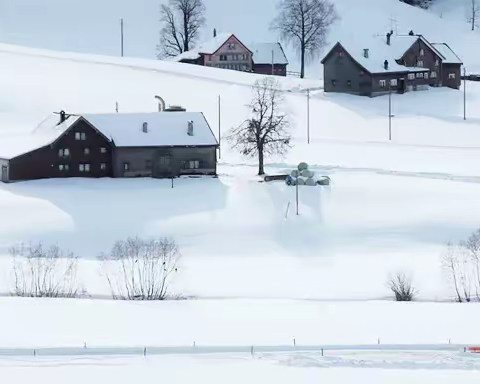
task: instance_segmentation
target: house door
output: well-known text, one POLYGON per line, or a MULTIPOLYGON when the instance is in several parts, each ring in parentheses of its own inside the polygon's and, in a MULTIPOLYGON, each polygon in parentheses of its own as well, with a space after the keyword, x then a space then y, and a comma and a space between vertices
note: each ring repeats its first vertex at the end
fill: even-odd
POLYGON ((402 94, 405 93, 406 87, 406 83, 405 78, 403 78, 399 79, 399 81, 398 92, 402 94))
POLYGON ((157 177, 162 178, 166 178, 171 177, 172 173, 172 159, 170 154, 161 154, 158 158, 155 171, 156 171, 154 176, 157 177))
POLYGON ((0 180, 4 182, 7 182, 8 180, 8 170, 7 166, 2 166, 1 169, 1 178, 0 180))

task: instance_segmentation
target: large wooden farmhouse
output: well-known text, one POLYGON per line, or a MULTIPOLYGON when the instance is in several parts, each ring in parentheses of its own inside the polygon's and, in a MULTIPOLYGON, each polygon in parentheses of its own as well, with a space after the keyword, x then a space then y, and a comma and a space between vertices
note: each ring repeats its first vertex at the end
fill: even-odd
POLYGON ((227 33, 217 34, 215 31, 213 39, 202 44, 197 48, 183 53, 173 58, 173 61, 200 65, 204 66, 271 75, 286 76, 287 72, 288 61, 280 43, 267 43, 253 44, 248 47, 241 42, 235 35, 227 33))
POLYGON ((207 121, 202 113, 185 112, 173 112, 95 115, 69 115, 62 112, 48 118, 27 137, 5 139, 0 140, 0 156, 1 182, 47 178, 84 177, 98 178, 103 177, 176 177, 182 175, 216 175, 216 151, 218 143, 207 121))
POLYGON ((461 71, 462 61, 446 43, 431 43, 424 37, 413 33, 403 36, 394 36, 392 31, 385 36, 375 37, 368 42, 362 41, 362 45, 345 41, 337 42, 322 60, 324 67, 324 88, 326 92, 339 92, 370 96, 381 95, 390 92, 404 93, 408 91, 423 90, 433 87, 447 87, 459 89, 461 84, 461 71))

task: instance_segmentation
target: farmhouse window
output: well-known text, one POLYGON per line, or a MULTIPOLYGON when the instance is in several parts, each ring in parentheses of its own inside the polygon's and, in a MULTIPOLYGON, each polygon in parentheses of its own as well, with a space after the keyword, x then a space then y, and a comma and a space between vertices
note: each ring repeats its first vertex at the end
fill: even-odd
POLYGON ((455 73, 449 73, 449 79, 455 79, 456 77, 455 73))
POLYGON ((198 160, 189 160, 191 161, 187 161, 185 164, 186 169, 199 169, 200 167, 200 161, 198 160))
POLYGON ((75 132, 75 140, 81 140, 81 136, 80 132, 75 132))
POLYGON ((393 86, 397 86, 397 83, 398 85, 397 79, 391 79, 390 81, 390 85, 393 86))
POLYGON ((420 52, 420 56, 424 56, 424 49, 421 49, 420 52))
POLYGON ((124 164, 124 170, 127 171, 130 169, 130 163, 126 162, 124 164))
POLYGON ((105 163, 101 163, 100 166, 101 171, 102 170, 106 170, 107 166, 107 164, 105 163))
POLYGON ((227 61, 227 55, 220 55, 220 61, 227 61))
POLYGON ((409 73, 408 76, 409 81, 410 80, 414 80, 415 78, 415 74, 413 73, 409 73))
POLYGON ((84 155, 89 155, 90 153, 90 149, 88 148, 84 148, 84 155))
POLYGON ((106 153, 107 151, 108 150, 104 147, 101 147, 100 149, 100 153, 106 153))
POLYGON ((386 87, 386 80, 379 80, 379 86, 383 88, 384 87, 386 87))
POLYGON ((423 67, 424 63, 423 60, 419 60, 417 63, 417 67, 423 67))
POLYGON ((430 74, 431 79, 432 78, 436 78, 437 76, 436 72, 434 71, 433 70, 430 74))
POLYGON ((424 73, 418 72, 416 75, 417 78, 423 78, 424 77, 423 74, 424 73))

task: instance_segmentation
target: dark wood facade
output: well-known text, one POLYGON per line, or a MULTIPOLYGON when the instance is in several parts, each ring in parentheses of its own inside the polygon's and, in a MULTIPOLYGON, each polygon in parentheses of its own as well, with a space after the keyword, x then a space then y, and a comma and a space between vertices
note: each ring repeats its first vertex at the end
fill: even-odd
POLYGON ((218 145, 199 146, 157 147, 117 147, 114 142, 106 137, 85 119, 81 117, 70 126, 57 140, 50 144, 10 159, 0 159, 0 181, 6 182, 52 178, 86 177, 91 178, 114 177, 143 177, 166 178, 177 177, 183 175, 216 175, 217 169, 217 162, 216 153, 218 145))
POLYGON ((110 141, 83 119, 80 119, 52 144, 14 158, 9 161, 9 181, 38 179, 45 178, 80 177, 91 177, 95 178, 112 176, 112 146, 110 141))
MULTIPOLYGON (((259 74, 268 75, 272 75, 272 65, 266 64, 255 64, 254 62, 253 67, 253 72, 259 74)), ((273 75, 280 76, 287 76, 287 65, 285 64, 274 64, 273 69, 273 75)))
POLYGON ((324 92, 333 92, 348 93, 366 96, 373 96, 385 94, 391 91, 402 93, 408 91, 427 89, 431 86, 437 87, 442 86, 458 89, 461 84, 461 64, 452 64, 444 63, 441 56, 429 43, 425 42, 420 36, 401 58, 397 60, 397 64, 405 67, 405 71, 391 72, 387 71, 372 73, 365 68, 339 43, 335 45, 322 61, 324 68, 324 92), (425 72, 417 69, 417 68, 425 68, 425 72))

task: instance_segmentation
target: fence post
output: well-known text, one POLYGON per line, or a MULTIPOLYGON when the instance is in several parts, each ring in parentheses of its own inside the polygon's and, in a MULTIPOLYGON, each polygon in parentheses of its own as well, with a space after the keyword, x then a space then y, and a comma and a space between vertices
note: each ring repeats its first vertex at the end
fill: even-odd
POLYGON ((380 338, 378 338, 377 341, 378 345, 380 345, 380 338))
POLYGON ((33 349, 33 356, 36 357, 36 349, 33 349))
POLYGON ((296 340, 297 339, 293 338, 293 345, 295 348, 296 344, 296 340))
POLYGON ((323 358, 324 354, 324 350, 322 347, 321 351, 321 355, 323 358))
POLYGON ((143 352, 145 358, 147 352, 147 348, 145 346, 144 348, 144 351, 143 352))
POLYGON ((255 347, 251 346, 251 354, 253 358, 254 356, 254 348, 255 347))

